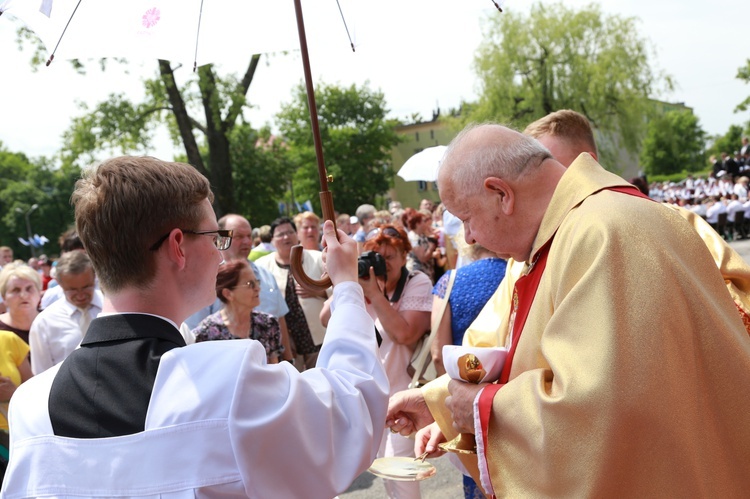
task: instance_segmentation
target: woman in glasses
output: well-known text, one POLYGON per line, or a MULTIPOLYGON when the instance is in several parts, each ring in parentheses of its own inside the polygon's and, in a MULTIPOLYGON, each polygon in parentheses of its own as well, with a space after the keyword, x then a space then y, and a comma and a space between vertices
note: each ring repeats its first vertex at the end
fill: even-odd
POLYGON ((197 342, 215 340, 242 339, 256 339, 265 347, 268 363, 277 363, 283 349, 278 318, 253 309, 260 304, 260 291, 259 282, 247 261, 238 259, 230 261, 221 266, 217 275, 216 294, 224 305, 219 311, 206 317, 192 332, 197 342))

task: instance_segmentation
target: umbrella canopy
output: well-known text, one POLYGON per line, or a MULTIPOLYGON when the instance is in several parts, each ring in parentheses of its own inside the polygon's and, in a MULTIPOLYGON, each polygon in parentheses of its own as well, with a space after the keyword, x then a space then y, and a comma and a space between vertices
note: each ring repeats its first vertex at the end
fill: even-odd
MULTIPOLYGON (((200 65, 248 57, 252 54, 299 49, 299 41, 294 6, 291 1, 267 0, 140 0, 118 1, 92 0, 0 0, 0 12, 18 18, 41 39, 49 53, 63 59, 113 57, 124 57, 136 60, 163 59, 191 65, 200 65)), ((316 29, 330 29, 341 24, 341 17, 335 1, 316 2, 314 7, 305 10, 307 28, 310 33, 316 29)))
POLYGON ((397 174, 406 181, 436 181, 438 169, 447 148, 446 146, 434 146, 422 150, 408 159, 400 169, 397 174))

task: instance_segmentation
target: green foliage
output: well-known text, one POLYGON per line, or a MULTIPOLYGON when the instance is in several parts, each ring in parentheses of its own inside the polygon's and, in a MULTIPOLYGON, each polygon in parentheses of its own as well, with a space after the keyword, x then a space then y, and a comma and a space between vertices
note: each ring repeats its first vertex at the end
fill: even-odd
MULTIPOLYGON (((396 122, 386 119, 387 110, 384 96, 381 92, 371 90, 368 85, 343 87, 321 83, 317 86, 315 95, 327 174, 333 175, 334 180, 329 187, 333 194, 336 211, 353 213, 360 204, 372 202, 377 196, 386 192, 392 183, 393 173, 390 163, 390 149, 400 141, 395 131, 396 122)), ((290 103, 284 104, 277 117, 280 131, 288 143, 287 160, 296 167, 291 179, 296 201, 311 200, 317 212, 321 213, 319 199, 320 185, 307 102, 307 94, 303 85, 299 84, 290 103)))
MULTIPOLYGON (((74 118, 65 136, 67 146, 63 157, 67 163, 84 165, 96 160, 98 155, 137 154, 149 153, 157 127, 166 126, 175 145, 183 145, 185 152, 182 161, 189 163, 210 180, 215 196, 214 206, 218 215, 249 208, 247 201, 241 201, 234 185, 235 176, 242 180, 243 174, 235 175, 234 165, 256 164, 256 159, 245 144, 234 148, 232 144, 235 126, 247 127, 242 115, 246 102, 246 97, 261 55, 253 55, 243 76, 218 76, 211 65, 202 66, 178 86, 170 61, 158 60, 159 73, 155 78, 144 81, 145 97, 141 102, 136 102, 121 94, 113 94, 91 109, 81 104, 82 114, 74 118)), ((237 132, 237 136, 257 135, 257 131, 246 129, 237 132)), ((273 205, 276 200, 264 199, 262 204, 273 205)))
POLYGON ((636 152, 645 131, 646 117, 650 109, 648 99, 661 83, 671 89, 671 79, 653 71, 649 62, 649 44, 637 32, 636 19, 603 14, 600 7, 593 4, 578 10, 560 4, 534 4, 528 17, 511 11, 492 17, 486 26, 485 39, 474 60, 481 87, 479 103, 468 109, 467 121, 497 121, 522 129, 531 122, 557 110, 571 109, 585 114, 604 138, 602 146, 604 156, 612 157, 614 147, 620 144, 631 152, 636 152))
POLYGON ((724 152, 731 155, 734 151, 739 151, 741 147, 741 139, 743 135, 743 126, 732 124, 724 135, 718 135, 713 137, 713 141, 711 145, 707 150, 707 154, 719 158, 722 152, 724 152))
POLYGON ((237 212, 246 216, 254 228, 268 223, 279 216, 278 208, 276 200, 282 199, 287 187, 285 180, 291 177, 292 169, 287 157, 285 144, 276 137, 272 136, 268 127, 257 132, 245 123, 234 128, 230 137, 234 185, 236 192, 241 194, 237 196, 237 212))
POLYGON ((652 175, 658 174, 667 175, 685 170, 691 172, 705 168, 705 156, 704 147, 706 134, 701 128, 695 115, 687 110, 673 110, 652 118, 649 122, 647 132, 641 152, 641 163, 647 174, 652 175))
POLYGON ((151 103, 134 104, 123 94, 110 94, 107 100, 98 104, 92 109, 82 102, 77 105, 83 114, 72 119, 70 127, 64 132, 63 137, 66 146, 63 152, 64 158, 71 163, 79 159, 87 163, 95 162, 97 154, 106 153, 113 155, 137 151, 143 152, 150 148, 156 123, 151 118, 151 103))
POLYGON ((21 153, 9 152, 0 142, 0 211, 3 215, 0 225, 0 245, 7 245, 14 249, 14 254, 17 258, 28 259, 31 255, 31 250, 20 243, 17 238, 28 238, 25 215, 34 204, 40 206, 29 214, 29 220, 32 233, 46 236, 50 241, 41 251, 50 254, 60 253, 56 238, 73 223, 73 212, 69 201, 75 182, 80 176, 80 170, 76 167, 65 165, 60 168, 54 168, 50 159, 42 158, 32 160, 21 153))
MULTIPOLYGON (((750 59, 748 59, 743 67, 740 67, 736 76, 736 78, 742 80, 746 83, 750 83, 750 59)), ((750 95, 744 101, 737 105, 734 112, 747 111, 750 107, 750 95)))

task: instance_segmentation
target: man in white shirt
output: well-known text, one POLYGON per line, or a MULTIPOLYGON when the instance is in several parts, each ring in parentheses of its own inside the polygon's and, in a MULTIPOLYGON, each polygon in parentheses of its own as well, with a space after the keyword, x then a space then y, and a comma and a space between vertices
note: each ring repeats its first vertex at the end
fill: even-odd
POLYGON ((744 207, 737 194, 732 194, 729 201, 726 206, 726 211, 728 215, 728 222, 735 222, 735 215, 738 211, 742 211, 744 214, 744 207))
POLYGON ((374 460, 383 431, 389 386, 378 355, 373 323, 366 311, 363 292, 357 280, 357 243, 327 223, 324 227, 326 266, 334 286, 333 313, 317 368, 301 373, 288 363, 267 364, 265 348, 256 340, 210 341, 187 346, 177 327, 191 314, 215 300, 216 275, 233 233, 218 228, 209 181, 189 164, 165 162, 149 157, 118 157, 87 170, 73 194, 77 228, 93 264, 105 296, 102 314, 93 320, 81 345, 64 361, 21 385, 10 402, 10 458, 2 489, 3 497, 137 497, 206 498, 227 497, 328 499, 345 490, 374 460))
MULTIPOLYGON (((85 251, 83 244, 74 227, 65 231, 58 239, 61 249, 63 255, 72 251, 85 251)), ((57 279, 53 278, 48 284, 48 288, 43 295, 40 305, 40 309, 44 310, 53 303, 63 298, 64 294, 62 289, 58 285, 57 279)), ((56 266, 53 271, 55 276, 57 271, 56 266)), ((96 289, 99 289, 98 282, 96 282, 96 289)))
POLYGON ((86 253, 81 251, 74 251, 62 254, 57 265, 57 281, 64 294, 65 299, 57 300, 39 314, 32 323, 29 336, 32 373, 38 374, 63 361, 80 344, 91 321, 98 316, 102 309, 102 293, 95 288, 95 276, 91 261, 86 253))
POLYGON ((727 212, 726 206, 722 200, 715 196, 708 205, 706 213, 706 218, 707 222, 713 225, 717 224, 719 215, 727 212))

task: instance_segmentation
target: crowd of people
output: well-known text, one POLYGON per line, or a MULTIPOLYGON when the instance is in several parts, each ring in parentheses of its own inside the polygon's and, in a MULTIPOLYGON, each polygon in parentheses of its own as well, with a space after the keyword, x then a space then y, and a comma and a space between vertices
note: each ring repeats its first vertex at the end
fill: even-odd
MULTIPOLYGON (((335 299, 332 288, 313 293, 295 281, 290 270, 291 247, 303 246, 302 268, 311 278, 320 278, 324 272, 322 222, 314 212, 301 212, 292 218, 283 216, 255 230, 244 216, 230 213, 217 220, 217 241, 225 245, 216 275, 213 302, 182 320, 178 328, 185 345, 221 340, 254 339, 263 346, 267 365, 285 362, 301 374, 317 366, 335 299)), ((416 209, 391 202, 388 210, 378 210, 366 203, 356 210, 357 215, 340 214, 337 218, 338 231, 357 242, 357 253, 377 253, 384 263, 384 274, 359 276, 367 311, 377 331, 379 361, 385 370, 391 395, 408 387, 407 369, 415 343, 429 332, 434 286, 443 274, 456 264, 458 252, 444 248, 454 239, 442 229, 444 210, 425 198, 416 209)), ((0 328, 7 330, 4 362, 14 365, 2 371, 0 394, 6 405, 18 385, 60 364, 85 343, 90 324, 105 311, 106 294, 102 292, 93 264, 75 227, 59 237, 63 255, 53 261, 44 257, 26 262, 14 260, 10 248, 0 249, 6 263, 0 277, 0 294, 8 311, 0 317, 0 328), (38 262, 50 263, 43 271, 38 262), (41 285, 47 275, 47 288, 41 285)), ((413 440, 386 432, 378 445, 377 456, 409 456, 413 450, 413 440)), ((419 497, 419 484, 386 481, 389 497, 419 497)), ((149 247, 149 252, 157 252, 168 240, 164 236, 149 247)), ((9 443, 6 437, 3 442, 7 465, 9 443)), ((183 230, 184 234, 203 235, 203 231, 183 230)), ((8 423, 0 419, 7 436, 8 423)))
POLYGON ((741 149, 730 154, 722 152, 719 158, 712 156, 709 160, 712 165, 712 170, 707 177, 696 177, 689 173, 681 182, 653 182, 648 187, 647 193, 652 199, 682 207, 689 210, 708 221, 724 238, 729 240, 746 238, 750 230, 750 193, 750 139, 743 136, 741 149))
MULTIPOLYGON (((744 163, 704 180, 688 178, 680 185, 633 185, 600 167, 591 126, 580 114, 561 110, 530 125, 523 134, 495 124, 468 127, 449 145, 438 175, 442 204, 426 199, 413 208, 393 201, 385 210, 366 203, 325 223, 312 211, 281 217, 254 229, 244 215, 232 213, 215 218, 209 182, 188 165, 141 157, 115 157, 87 171, 73 195, 77 226, 61 236, 62 255, 56 260, 14 261, 11 248, 1 247, 0 294, 5 309, 0 317, 0 458, 8 468, 1 493, 16 497, 64 496, 74 489, 76 496, 305 497, 329 499, 342 491, 378 457, 442 456, 439 445, 461 432, 476 435, 476 455, 459 455, 466 498, 497 496, 712 495, 740 498, 750 487, 742 462, 750 460, 750 429, 736 423, 748 414, 747 379, 750 360, 750 268, 711 226, 713 213, 693 209, 694 200, 722 195, 745 206, 749 202, 744 163), (445 376, 443 345, 505 346, 509 355, 498 381, 472 385, 445 376), (437 379, 420 388, 410 388, 415 347, 429 335, 437 379), (298 283, 292 270, 292 247, 302 245, 301 270, 315 281, 329 275, 333 286, 319 290, 298 283)), ((420 498, 419 482, 384 480, 387 497, 420 498)))

